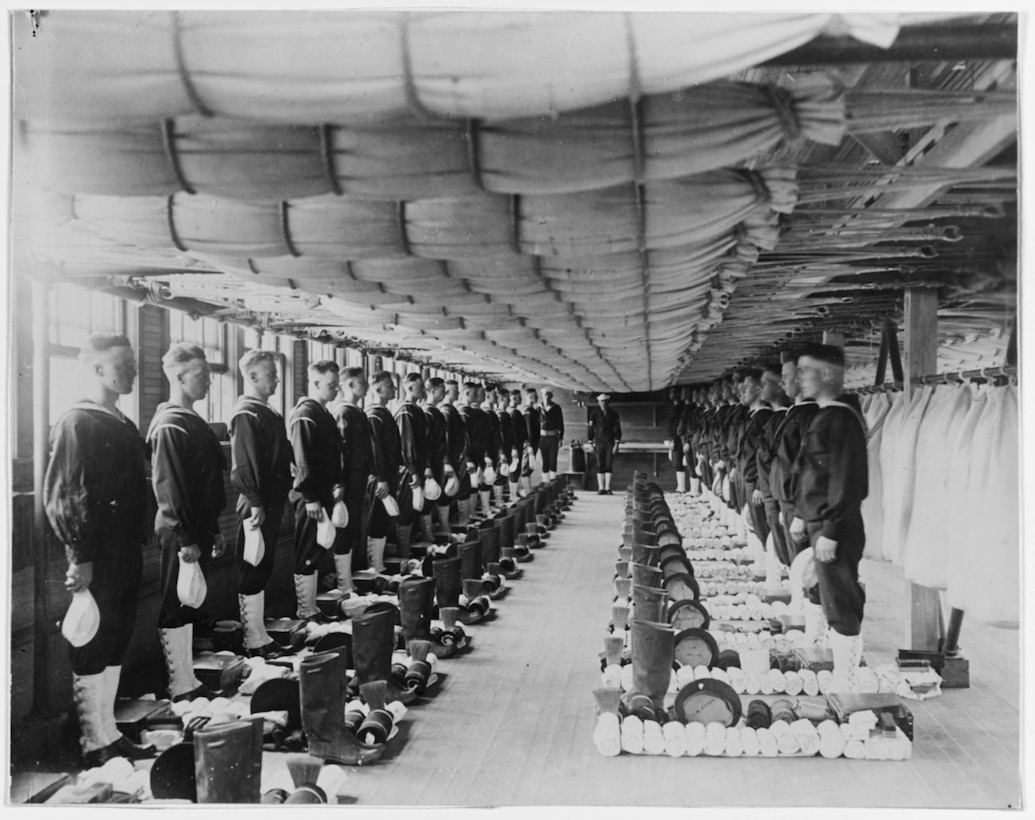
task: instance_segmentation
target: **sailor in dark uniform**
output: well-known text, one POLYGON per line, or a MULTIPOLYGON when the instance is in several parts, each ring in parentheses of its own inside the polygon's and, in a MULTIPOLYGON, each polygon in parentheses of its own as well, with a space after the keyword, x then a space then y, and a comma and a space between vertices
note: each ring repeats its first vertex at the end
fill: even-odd
MULTIPOLYGON (((446 392, 441 404, 441 409, 446 422, 447 446, 450 464, 454 469, 459 487, 454 497, 450 497, 444 492, 439 504, 448 509, 456 508, 458 524, 465 525, 469 519, 469 500, 472 493, 468 471, 468 455, 469 443, 465 421, 457 405, 460 396, 459 385, 456 380, 446 380, 446 392)), ((448 519, 449 514, 441 513, 448 519)), ((448 532, 448 520, 445 522, 448 532)))
MULTIPOLYGON (((444 381, 437 377, 432 377, 427 380, 425 387, 427 400, 423 407, 427 422, 429 450, 429 467, 433 477, 440 487, 444 488, 449 477, 455 473, 449 458, 449 450, 447 420, 440 408, 445 398, 446 390, 444 381)), ((448 499, 444 492, 437 500, 425 499, 421 520, 421 540, 433 541, 435 534, 449 534, 449 503, 441 504, 443 498, 448 499), (437 516, 438 521, 432 522, 432 515, 437 516)))
MULTIPOLYGON (((542 450, 542 460, 541 475, 544 482, 555 476, 556 466, 556 447, 559 446, 560 436, 557 437, 558 445, 544 441, 550 437, 542 435, 550 411, 547 405, 540 405, 538 391, 533 387, 526 387, 525 392, 525 404, 522 410, 526 424, 529 457, 523 475, 527 480, 528 489, 531 490, 531 479, 536 467, 537 457, 542 450)), ((548 394, 552 400, 552 394, 545 390, 544 397, 548 394)), ((561 428, 563 433, 563 420, 561 420, 561 428)))
POLYGON ((274 354, 268 351, 254 349, 246 352, 238 363, 244 382, 244 393, 235 406, 230 421, 232 465, 231 474, 232 485, 239 493, 237 511, 239 520, 235 552, 239 575, 239 601, 245 633, 244 643, 247 653, 270 659, 286 654, 267 632, 265 626, 265 588, 271 576, 285 506, 291 485, 292 452, 282 417, 268 405, 268 400, 276 391, 279 382, 274 354), (246 558, 246 529, 260 529, 264 548, 261 558, 253 565, 246 558))
MULTIPOLYGON (((779 506, 774 497, 770 482, 776 434, 787 414, 790 401, 781 387, 781 372, 778 365, 768 365, 763 369, 761 399, 772 407, 773 412, 766 424, 756 454, 757 482, 753 502, 762 504, 773 545, 773 556, 778 563, 787 567, 790 563, 790 553, 784 528, 780 521, 779 506)), ((775 573, 778 567, 770 571, 767 563, 767 572, 775 573)))
POLYGON ((500 468, 504 443, 501 422, 496 410, 497 386, 489 384, 482 388, 480 392, 480 406, 485 415, 490 431, 485 458, 485 468, 491 468, 495 475, 490 483, 487 479, 483 485, 486 489, 479 488, 479 497, 481 501, 481 514, 486 517, 490 517, 497 485, 502 490, 500 468))
POLYGON ((348 513, 348 525, 338 532, 334 547, 334 560, 337 576, 337 589, 346 594, 354 593, 353 572, 367 569, 366 537, 369 521, 375 502, 388 494, 388 483, 377 481, 377 471, 371 427, 366 414, 359 406, 370 388, 362 367, 349 367, 340 375, 343 388, 341 401, 334 405, 332 412, 335 419, 341 444, 344 499, 348 513))
POLYGON ((866 425, 857 408, 843 400, 844 354, 839 348, 828 345, 813 345, 799 354, 798 369, 804 396, 815 399, 819 407, 807 430, 795 466, 799 481, 795 516, 791 528, 792 537, 800 541, 807 539, 814 551, 819 601, 830 627, 829 640, 834 662, 832 691, 856 691, 857 671, 862 656, 863 642, 861 634, 865 596, 858 577, 858 567, 866 541, 860 505, 868 494, 868 477, 866 425))
POLYGON ((182 605, 177 592, 181 559, 186 563, 197 563, 207 577, 211 559, 223 554, 225 545, 217 522, 226 505, 224 477, 227 467, 222 445, 210 426, 192 408, 209 393, 210 372, 203 348, 187 343, 173 344, 162 360, 163 369, 170 386, 169 401, 158 405, 147 434, 152 456, 152 482, 158 509, 154 526, 161 555, 160 576, 161 602, 157 621, 169 678, 169 696, 173 701, 216 696, 193 675, 193 625, 199 618, 198 609, 182 605))
POLYGON ((797 356, 795 352, 785 353, 782 368, 782 386, 789 399, 794 402, 773 435, 772 452, 770 471, 770 489, 779 508, 790 561, 808 544, 798 542, 790 536, 790 526, 794 517, 798 478, 793 469, 806 431, 818 408, 816 401, 802 394, 797 368, 797 356))
POLYGON ((492 427, 487 415, 481 407, 480 394, 481 388, 476 382, 466 382, 463 392, 464 403, 458 407, 466 428, 468 440, 467 462, 471 495, 466 500, 466 509, 467 521, 474 517, 476 503, 480 500, 484 509, 488 509, 489 503, 490 488, 483 480, 479 480, 486 465, 487 454, 492 447, 492 427))
POLYGON ((513 432, 512 459, 517 461, 516 468, 511 471, 508 477, 510 485, 510 494, 511 502, 515 501, 521 496, 526 488, 522 487, 524 473, 528 464, 528 430, 525 418, 521 408, 522 400, 521 390, 515 389, 510 392, 507 412, 511 421, 511 427, 513 432))
POLYGON ((96 634, 84 644, 71 649, 74 696, 78 712, 83 763, 90 769, 118 756, 135 759, 154 756, 156 747, 135 745, 118 730, 114 710, 124 656, 134 630, 142 575, 142 548, 147 535, 146 446, 135 425, 117 407, 118 397, 132 392, 136 374, 135 354, 125 335, 93 333, 86 341, 78 357, 89 375, 87 396, 58 418, 50 433, 50 458, 44 484, 44 506, 53 531, 63 545, 68 565, 64 587, 74 593, 89 591, 96 603, 100 618, 96 634))
MULTIPOLYGON (((336 422, 328 407, 337 395, 339 388, 339 366, 333 361, 325 360, 312 363, 308 368, 308 395, 301 398, 293 409, 288 426, 295 462, 295 481, 289 497, 295 507, 295 555, 294 578, 298 619, 308 619, 320 614, 316 601, 318 581, 318 561, 325 548, 317 542, 318 523, 332 516, 334 504, 343 498, 341 439, 336 422)), ((333 548, 333 541, 326 547, 333 548)))
POLYGON ((612 475, 614 454, 617 454, 622 436, 619 414, 610 405, 610 395, 601 393, 597 396, 598 406, 592 409, 590 413, 587 439, 595 445, 599 486, 598 495, 613 495, 610 485, 612 475))
POLYGON ((515 459, 517 455, 514 444, 515 436, 511 416, 509 412, 509 392, 501 386, 494 386, 491 401, 497 421, 500 433, 499 463, 497 469, 497 476, 493 486, 494 497, 496 506, 502 508, 504 503, 504 490, 509 478, 509 466, 515 459))
POLYGON ((404 481, 406 487, 400 492, 409 496, 410 503, 401 505, 401 511, 397 526, 397 543, 400 557, 409 558, 412 524, 416 517, 423 512, 423 501, 420 509, 415 509, 412 503, 414 489, 422 488, 426 479, 433 476, 430 466, 430 443, 428 435, 428 420, 421 403, 425 397, 424 379, 419 372, 411 372, 403 378, 404 401, 396 410, 394 416, 399 433, 402 464, 406 474, 404 481))
POLYGON ((684 416, 685 407, 682 398, 682 393, 680 388, 674 386, 670 388, 669 395, 670 402, 667 429, 668 439, 670 443, 669 457, 675 471, 676 483, 676 492, 681 494, 686 492, 686 478, 684 452, 683 450, 684 416))
MULTIPOLYGON (((752 369, 745 372, 742 384, 742 405, 747 411, 739 428, 736 445, 733 452, 742 495, 752 529, 758 541, 757 548, 764 551, 769 532, 761 494, 754 496, 758 479, 756 453, 763 439, 764 428, 773 411, 761 401, 762 379, 762 370, 752 369)), ((779 568, 774 560, 770 560, 766 578, 769 583, 776 583, 772 573, 779 568)))
MULTIPOLYGON (((370 425, 375 457, 376 473, 379 486, 378 494, 380 501, 374 504, 370 519, 367 547, 368 569, 378 574, 385 571, 384 558, 387 538, 392 522, 391 518, 383 503, 386 497, 391 496, 398 505, 400 495, 409 483, 408 476, 402 464, 402 450, 398 427, 388 405, 395 397, 395 383, 391 372, 382 370, 374 373, 370 378, 371 389, 367 396, 366 416, 370 425), (381 488, 386 489, 382 495, 381 488)), ((396 525, 412 524, 412 518, 403 522, 403 504, 399 504, 400 513, 396 525)))

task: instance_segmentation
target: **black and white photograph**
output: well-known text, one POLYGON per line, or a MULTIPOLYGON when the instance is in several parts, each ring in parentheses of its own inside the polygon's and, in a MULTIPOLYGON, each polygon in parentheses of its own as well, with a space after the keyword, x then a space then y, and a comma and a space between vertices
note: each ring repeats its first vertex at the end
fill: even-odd
POLYGON ((239 806, 582 811, 868 809, 1026 809, 1022 398, 1020 98, 1027 15, 1020 10, 499 6, 439 6, 6 10, 9 45, 5 515, 7 607, 6 808, 178 810, 239 806))

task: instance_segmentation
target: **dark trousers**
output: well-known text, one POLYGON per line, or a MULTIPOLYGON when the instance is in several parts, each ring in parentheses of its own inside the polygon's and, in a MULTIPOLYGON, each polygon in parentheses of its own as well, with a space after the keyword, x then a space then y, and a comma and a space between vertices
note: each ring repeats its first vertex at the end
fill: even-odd
POLYGON ((260 529, 264 540, 265 552, 258 566, 253 566, 244 560, 245 513, 250 514, 250 508, 239 504, 238 509, 239 520, 235 550, 235 557, 239 572, 239 595, 253 595, 263 592, 271 576, 285 505, 284 501, 264 506, 265 512, 265 519, 260 529))
POLYGON ((89 590, 96 602, 100 616, 98 630, 93 639, 83 646, 70 649, 72 672, 80 676, 100 674, 109 666, 120 666, 134 630, 142 576, 142 544, 136 539, 119 538, 116 533, 107 537, 103 551, 99 552, 93 562, 93 576, 89 590))
MULTIPOLYGON (((560 436, 554 435, 543 435, 540 441, 540 449, 542 453, 542 472, 556 472, 558 455, 560 443, 560 436)), ((534 453, 529 466, 529 475, 534 465, 534 453)))
POLYGON ((793 553, 789 543, 789 536, 781 521, 779 505, 775 499, 766 498, 764 502, 765 515, 773 538, 775 552, 779 561, 786 566, 790 565, 793 553))
POLYGON ((612 442, 602 443, 597 442, 595 445, 595 451, 597 463, 597 470, 598 474, 609 473, 613 472, 613 460, 614 454, 613 450, 614 446, 612 442))
POLYGON ((672 460, 674 469, 676 473, 685 472, 686 468, 685 455, 683 449, 683 441, 679 436, 675 436, 673 440, 673 456, 672 460))
POLYGON ((754 491, 756 488, 753 483, 743 482, 743 502, 748 506, 749 516, 756 535, 763 545, 765 545, 769 535, 770 530, 765 508, 764 504, 756 504, 753 499, 754 491))
MULTIPOLYGON (((178 555, 179 551, 173 540, 159 539, 166 542, 160 549, 160 573, 161 601, 158 619, 159 629, 170 629, 177 628, 198 622, 201 618, 199 609, 188 607, 181 604, 177 592, 180 564, 178 555)), ((203 548, 198 564, 207 580, 212 559, 209 551, 203 548)))
POLYGON ((345 476, 344 487, 344 500, 349 516, 349 524, 338 531, 333 550, 336 555, 355 554, 357 546, 365 546, 366 529, 368 524, 376 481, 370 476, 363 474, 350 474, 345 476))
MULTIPOLYGON (((782 501, 778 501, 782 526, 788 548, 788 552, 791 563, 797 555, 809 546, 808 542, 801 543, 794 540, 790 532, 790 527, 795 515, 795 506, 791 503, 782 501)), ((816 599, 815 603, 819 603, 816 599)))
MULTIPOLYGON (((862 519, 860 515, 857 520, 851 522, 838 542, 835 560, 829 563, 815 562, 817 572, 819 601, 830 627, 842 635, 853 636, 860 634, 865 600, 865 594, 858 580, 858 566, 864 551, 865 537, 862 519)), ((807 529, 810 544, 815 548, 824 522, 807 522, 807 529)))
MULTIPOLYGON (((295 523, 294 540, 295 555, 294 574, 299 575, 310 575, 317 571, 319 560, 325 549, 317 542, 317 535, 318 523, 309 517, 307 512, 305 498, 300 496, 294 502, 295 523)), ((324 504, 324 513, 329 517, 332 511, 332 505, 324 504)))

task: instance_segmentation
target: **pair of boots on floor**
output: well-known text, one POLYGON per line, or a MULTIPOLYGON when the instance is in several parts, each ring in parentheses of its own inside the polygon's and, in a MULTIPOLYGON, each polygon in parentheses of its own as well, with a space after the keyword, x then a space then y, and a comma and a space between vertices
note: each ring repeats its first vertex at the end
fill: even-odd
POLYGON ((103 673, 84 675, 73 675, 73 689, 79 719, 82 755, 84 765, 89 768, 100 766, 117 756, 132 760, 143 759, 155 756, 158 750, 152 745, 139 745, 132 742, 118 730, 114 712, 122 666, 108 666, 103 673))

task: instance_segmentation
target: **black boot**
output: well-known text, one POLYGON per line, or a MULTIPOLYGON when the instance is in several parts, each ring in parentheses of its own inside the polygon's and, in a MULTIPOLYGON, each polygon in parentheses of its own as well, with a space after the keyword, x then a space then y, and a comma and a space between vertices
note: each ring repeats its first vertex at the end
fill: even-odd
POLYGON ((402 689, 394 682, 391 671, 392 665, 392 654, 395 645, 394 618, 391 613, 384 611, 378 612, 367 612, 353 618, 353 656, 359 685, 377 680, 387 681, 388 687, 388 701, 399 701, 405 705, 413 702, 417 697, 416 692, 402 689))
POLYGON ((408 647, 412 640, 428 640, 430 636, 430 625, 436 581, 431 578, 410 577, 403 580, 399 590, 399 599, 402 631, 408 647))
POLYGON ((344 719, 346 701, 346 664, 344 654, 336 650, 306 656, 300 663, 300 694, 302 726, 308 741, 308 751, 311 756, 350 765, 365 765, 381 758, 384 746, 364 744, 346 726, 344 719))
POLYGON ((195 731, 193 735, 197 803, 260 803, 263 721, 257 718, 247 721, 241 720, 195 731))

